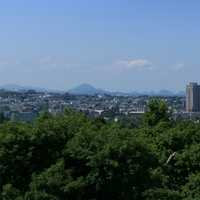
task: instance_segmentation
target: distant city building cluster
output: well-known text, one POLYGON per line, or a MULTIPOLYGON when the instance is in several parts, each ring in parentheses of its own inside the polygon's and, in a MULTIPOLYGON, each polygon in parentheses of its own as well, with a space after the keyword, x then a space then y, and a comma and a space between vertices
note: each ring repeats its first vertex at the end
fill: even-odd
MULTIPOLYGON (((13 121, 33 121, 41 112, 46 111, 56 115, 56 114, 63 113, 66 108, 70 108, 84 113, 91 117, 101 117, 107 120, 111 120, 118 121, 121 117, 125 116, 140 117, 146 111, 147 105, 152 96, 150 95, 129 95, 120 93, 112 94, 106 94, 101 90, 92 89, 87 87, 87 91, 90 91, 90 94, 67 93, 55 92, 41 91, 29 90, 9 91, 4 89, 0 89, 0 113, 6 118, 13 121)), ((191 82, 186 87, 186 96, 175 95, 169 96, 166 95, 154 96, 154 98, 158 98, 164 100, 168 105, 173 117, 176 119, 182 118, 187 119, 200 119, 200 85, 195 82, 191 82)))
MULTIPOLYGON (((140 116, 145 112, 148 102, 151 97, 146 95, 140 96, 118 96, 105 94, 83 95, 78 95, 66 93, 46 92, 37 92, 33 90, 23 91, 12 91, 0 90, 0 112, 7 118, 13 121, 31 121, 35 119, 42 111, 47 111, 53 114, 58 114, 63 112, 67 108, 71 108, 85 113, 89 116, 94 117, 101 117, 107 120, 113 120, 118 121, 119 118, 123 116, 131 116, 136 117, 140 116)), ((161 96, 155 98, 160 98, 167 102, 171 111, 177 115, 184 112, 185 97, 175 96, 161 96)))

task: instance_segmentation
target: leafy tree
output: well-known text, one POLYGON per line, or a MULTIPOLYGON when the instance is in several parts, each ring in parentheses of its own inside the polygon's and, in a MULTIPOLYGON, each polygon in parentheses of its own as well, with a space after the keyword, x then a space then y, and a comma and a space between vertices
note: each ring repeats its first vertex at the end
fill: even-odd
POLYGON ((160 122, 167 122, 169 121, 169 117, 168 108, 166 104, 163 100, 156 99, 152 99, 148 104, 148 109, 146 113, 145 112, 144 120, 145 124, 147 124, 149 126, 154 126, 160 122))
POLYGON ((75 112, 72 110, 67 110, 62 114, 54 116, 48 113, 41 114, 37 120, 31 124, 19 122, 3 122, 0 126, 0 200, 14 199, 19 200, 56 200, 75 199, 99 200, 103 199, 136 200, 142 199, 147 200, 159 199, 162 200, 183 200, 199 199, 200 167, 199 161, 200 157, 200 124, 189 121, 184 121, 172 122, 165 102, 158 100, 152 100, 149 104, 149 108, 144 117, 145 124, 138 126, 133 126, 130 120, 125 126, 120 123, 113 123, 107 122, 102 119, 89 119, 82 113, 75 112))
POLYGON ((22 200, 22 198, 20 194, 20 191, 12 186, 11 184, 7 184, 3 186, 2 192, 1 196, 3 200, 10 200, 14 199, 18 200, 22 200))
POLYGON ((199 172, 195 174, 191 174, 189 177, 188 182, 183 188, 183 191, 182 192, 184 200, 193 200, 193 199, 195 200, 200 199, 200 174, 199 172))
POLYGON ((76 179, 83 177, 86 186, 95 193, 90 192, 86 199, 106 199, 136 199, 140 198, 142 193, 148 186, 153 184, 151 179, 151 175, 149 169, 155 167, 157 160, 149 148, 139 140, 133 136, 131 132, 127 131, 123 131, 116 127, 113 129, 101 129, 98 134, 91 131, 83 131, 78 134, 69 142, 65 152, 66 163, 74 170, 73 174, 76 179))
POLYGON ((156 189, 151 189, 144 192, 144 199, 147 200, 182 200, 182 197, 180 193, 176 191, 171 190, 164 188, 154 188, 156 189))

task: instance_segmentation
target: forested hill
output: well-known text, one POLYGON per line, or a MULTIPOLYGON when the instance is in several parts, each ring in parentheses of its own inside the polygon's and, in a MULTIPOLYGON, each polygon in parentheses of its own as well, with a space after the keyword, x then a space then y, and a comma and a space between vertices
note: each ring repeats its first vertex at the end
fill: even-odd
POLYGON ((171 120, 166 104, 163 101, 153 100, 149 104, 149 109, 141 123, 136 127, 132 127, 119 123, 108 123, 101 119, 89 119, 82 114, 67 110, 63 115, 55 116, 45 113, 38 118, 33 124, 5 122, 0 125, 0 200, 79 200, 183 200, 200 200, 200 125, 191 121, 183 121, 175 122, 171 120))

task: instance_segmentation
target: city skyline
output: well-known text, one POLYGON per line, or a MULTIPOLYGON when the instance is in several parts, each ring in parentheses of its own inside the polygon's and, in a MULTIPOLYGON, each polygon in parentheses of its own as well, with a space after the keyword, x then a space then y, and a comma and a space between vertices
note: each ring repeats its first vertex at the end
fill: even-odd
POLYGON ((38 1, 40 0, 30 1, 20 0, 11 4, 5 1, 0 3, 0 19, 2 31, 0 33, 0 40, 1 44, 0 53, 0 85, 3 85, 12 83, 24 86, 28 85, 38 87, 62 90, 67 90, 83 83, 88 83, 98 88, 107 89, 113 91, 121 91, 125 92, 136 91, 158 91, 164 89, 175 91, 185 90, 185 85, 189 82, 199 82, 200 64, 198 57, 198 52, 200 52, 200 28, 199 16, 200 2, 196 1, 191 2, 184 0, 175 2, 171 0, 164 2, 154 0, 150 2, 143 0, 138 2, 126 0, 122 1, 118 0, 86 1, 77 0, 76 2, 70 0, 68 1, 61 0, 57 1, 50 0, 38 1))

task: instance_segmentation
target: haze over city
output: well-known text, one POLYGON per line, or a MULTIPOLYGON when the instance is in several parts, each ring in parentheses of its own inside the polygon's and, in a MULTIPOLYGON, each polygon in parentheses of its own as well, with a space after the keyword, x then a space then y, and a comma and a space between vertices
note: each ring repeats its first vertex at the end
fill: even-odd
POLYGON ((162 1, 154 0, 150 1, 144 0, 137 1, 125 0, 108 0, 95 1, 85 0, 69 1, 61 0, 57 1, 49 0, 45 0, 41 1, 37 0, 31 1, 19 0, 17 1, 2 1, 0 4, 0 21, 1 25, 0 40, 1 45, 0 52, 0 85, 13 83, 25 86, 31 86, 63 90, 67 90, 80 84, 84 83, 88 83, 96 87, 116 91, 145 91, 167 89, 174 91, 184 90, 187 82, 192 81, 199 81, 200 67, 199 53, 200 51, 200 42, 199 38, 200 32, 200 2, 195 0, 191 1, 182 0, 172 1, 174 0, 162 1))

